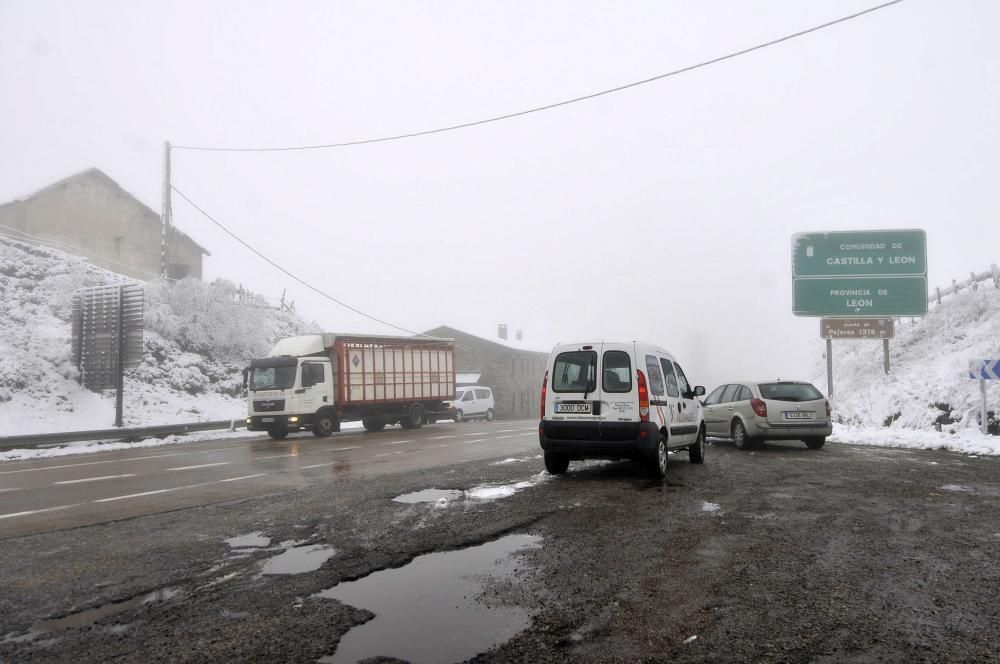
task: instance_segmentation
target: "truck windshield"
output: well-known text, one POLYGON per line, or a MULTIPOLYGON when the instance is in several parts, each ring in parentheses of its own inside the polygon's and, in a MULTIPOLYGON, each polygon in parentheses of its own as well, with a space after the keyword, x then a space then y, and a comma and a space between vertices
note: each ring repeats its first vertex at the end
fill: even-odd
POLYGON ((253 368, 250 387, 251 390, 263 390, 288 389, 294 385, 296 374, 297 365, 285 366, 259 367, 253 368))

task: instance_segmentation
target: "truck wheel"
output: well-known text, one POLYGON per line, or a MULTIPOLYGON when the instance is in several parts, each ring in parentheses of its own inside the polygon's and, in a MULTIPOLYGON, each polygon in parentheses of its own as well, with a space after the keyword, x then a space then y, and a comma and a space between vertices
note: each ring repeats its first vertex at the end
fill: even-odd
POLYGON ((454 420, 456 423, 460 423, 464 421, 464 414, 462 410, 457 410, 454 416, 454 420))
POLYGON ((555 453, 545 452, 544 457, 544 462, 547 472, 552 475, 559 475, 564 473, 567 471, 569 464, 569 458, 567 455, 555 453))
POLYGON ((668 455, 666 442, 666 438, 661 435, 658 442, 654 457, 648 459, 646 465, 648 475, 653 479, 663 479, 667 473, 668 455))
POLYGON ((493 421, 494 419, 494 412, 492 408, 491 408, 486 411, 485 417, 486 421, 493 421))
POLYGON ((375 432, 383 430, 386 425, 386 421, 383 419, 378 417, 362 418, 362 424, 365 430, 371 432, 375 432))
POLYGON ((335 416, 329 410, 321 411, 317 414, 312 430, 313 434, 317 437, 329 437, 337 429, 335 416))
POLYGON ((288 435, 289 431, 286 429, 272 429, 267 432, 270 438, 276 440, 280 440, 285 439, 288 435))
POLYGON ((412 406, 407 417, 400 420, 402 427, 406 429, 418 429, 423 426, 425 419, 425 412, 422 406, 418 404, 412 406))
POLYGON ((704 462, 705 454, 705 432, 704 428, 700 428, 695 443, 688 449, 690 463, 700 464, 704 462))

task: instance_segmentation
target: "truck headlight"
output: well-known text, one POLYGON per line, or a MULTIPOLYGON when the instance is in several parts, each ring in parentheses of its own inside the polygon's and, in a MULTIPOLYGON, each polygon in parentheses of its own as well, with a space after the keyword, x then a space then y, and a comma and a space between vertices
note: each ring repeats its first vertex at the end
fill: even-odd
POLYGON ((287 418, 289 422, 298 422, 299 418, 296 416, 291 416, 287 418))

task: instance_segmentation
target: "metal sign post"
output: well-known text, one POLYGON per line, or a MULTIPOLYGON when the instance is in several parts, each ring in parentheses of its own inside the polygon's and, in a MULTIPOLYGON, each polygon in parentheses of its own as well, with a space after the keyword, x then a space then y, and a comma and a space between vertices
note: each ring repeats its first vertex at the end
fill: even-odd
POLYGON ((971 360, 969 368, 969 379, 979 379, 981 398, 981 431, 985 436, 988 432, 988 418, 986 384, 986 380, 1000 380, 1000 360, 994 359, 983 359, 981 360, 971 360))
POLYGON ((828 382, 828 391, 827 396, 832 397, 833 395, 833 370, 832 347, 832 339, 827 338, 826 343, 827 374, 828 382))
POLYGON ((116 409, 115 426, 123 427, 124 369, 138 366, 142 358, 142 345, 144 292, 141 286, 133 284, 106 286, 82 289, 75 293, 73 301, 72 347, 74 364, 79 371, 79 382, 92 391, 115 389, 115 401, 116 409))

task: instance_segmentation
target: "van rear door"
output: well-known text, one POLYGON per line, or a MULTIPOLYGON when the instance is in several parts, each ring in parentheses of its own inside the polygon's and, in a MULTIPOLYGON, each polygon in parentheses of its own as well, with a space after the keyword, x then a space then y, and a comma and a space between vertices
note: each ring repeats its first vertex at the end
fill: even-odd
POLYGON ((599 356, 602 347, 598 345, 566 346, 558 351, 553 362, 550 387, 553 394, 546 405, 546 417, 554 420, 592 422, 597 423, 602 415, 600 388, 597 380, 599 356))

